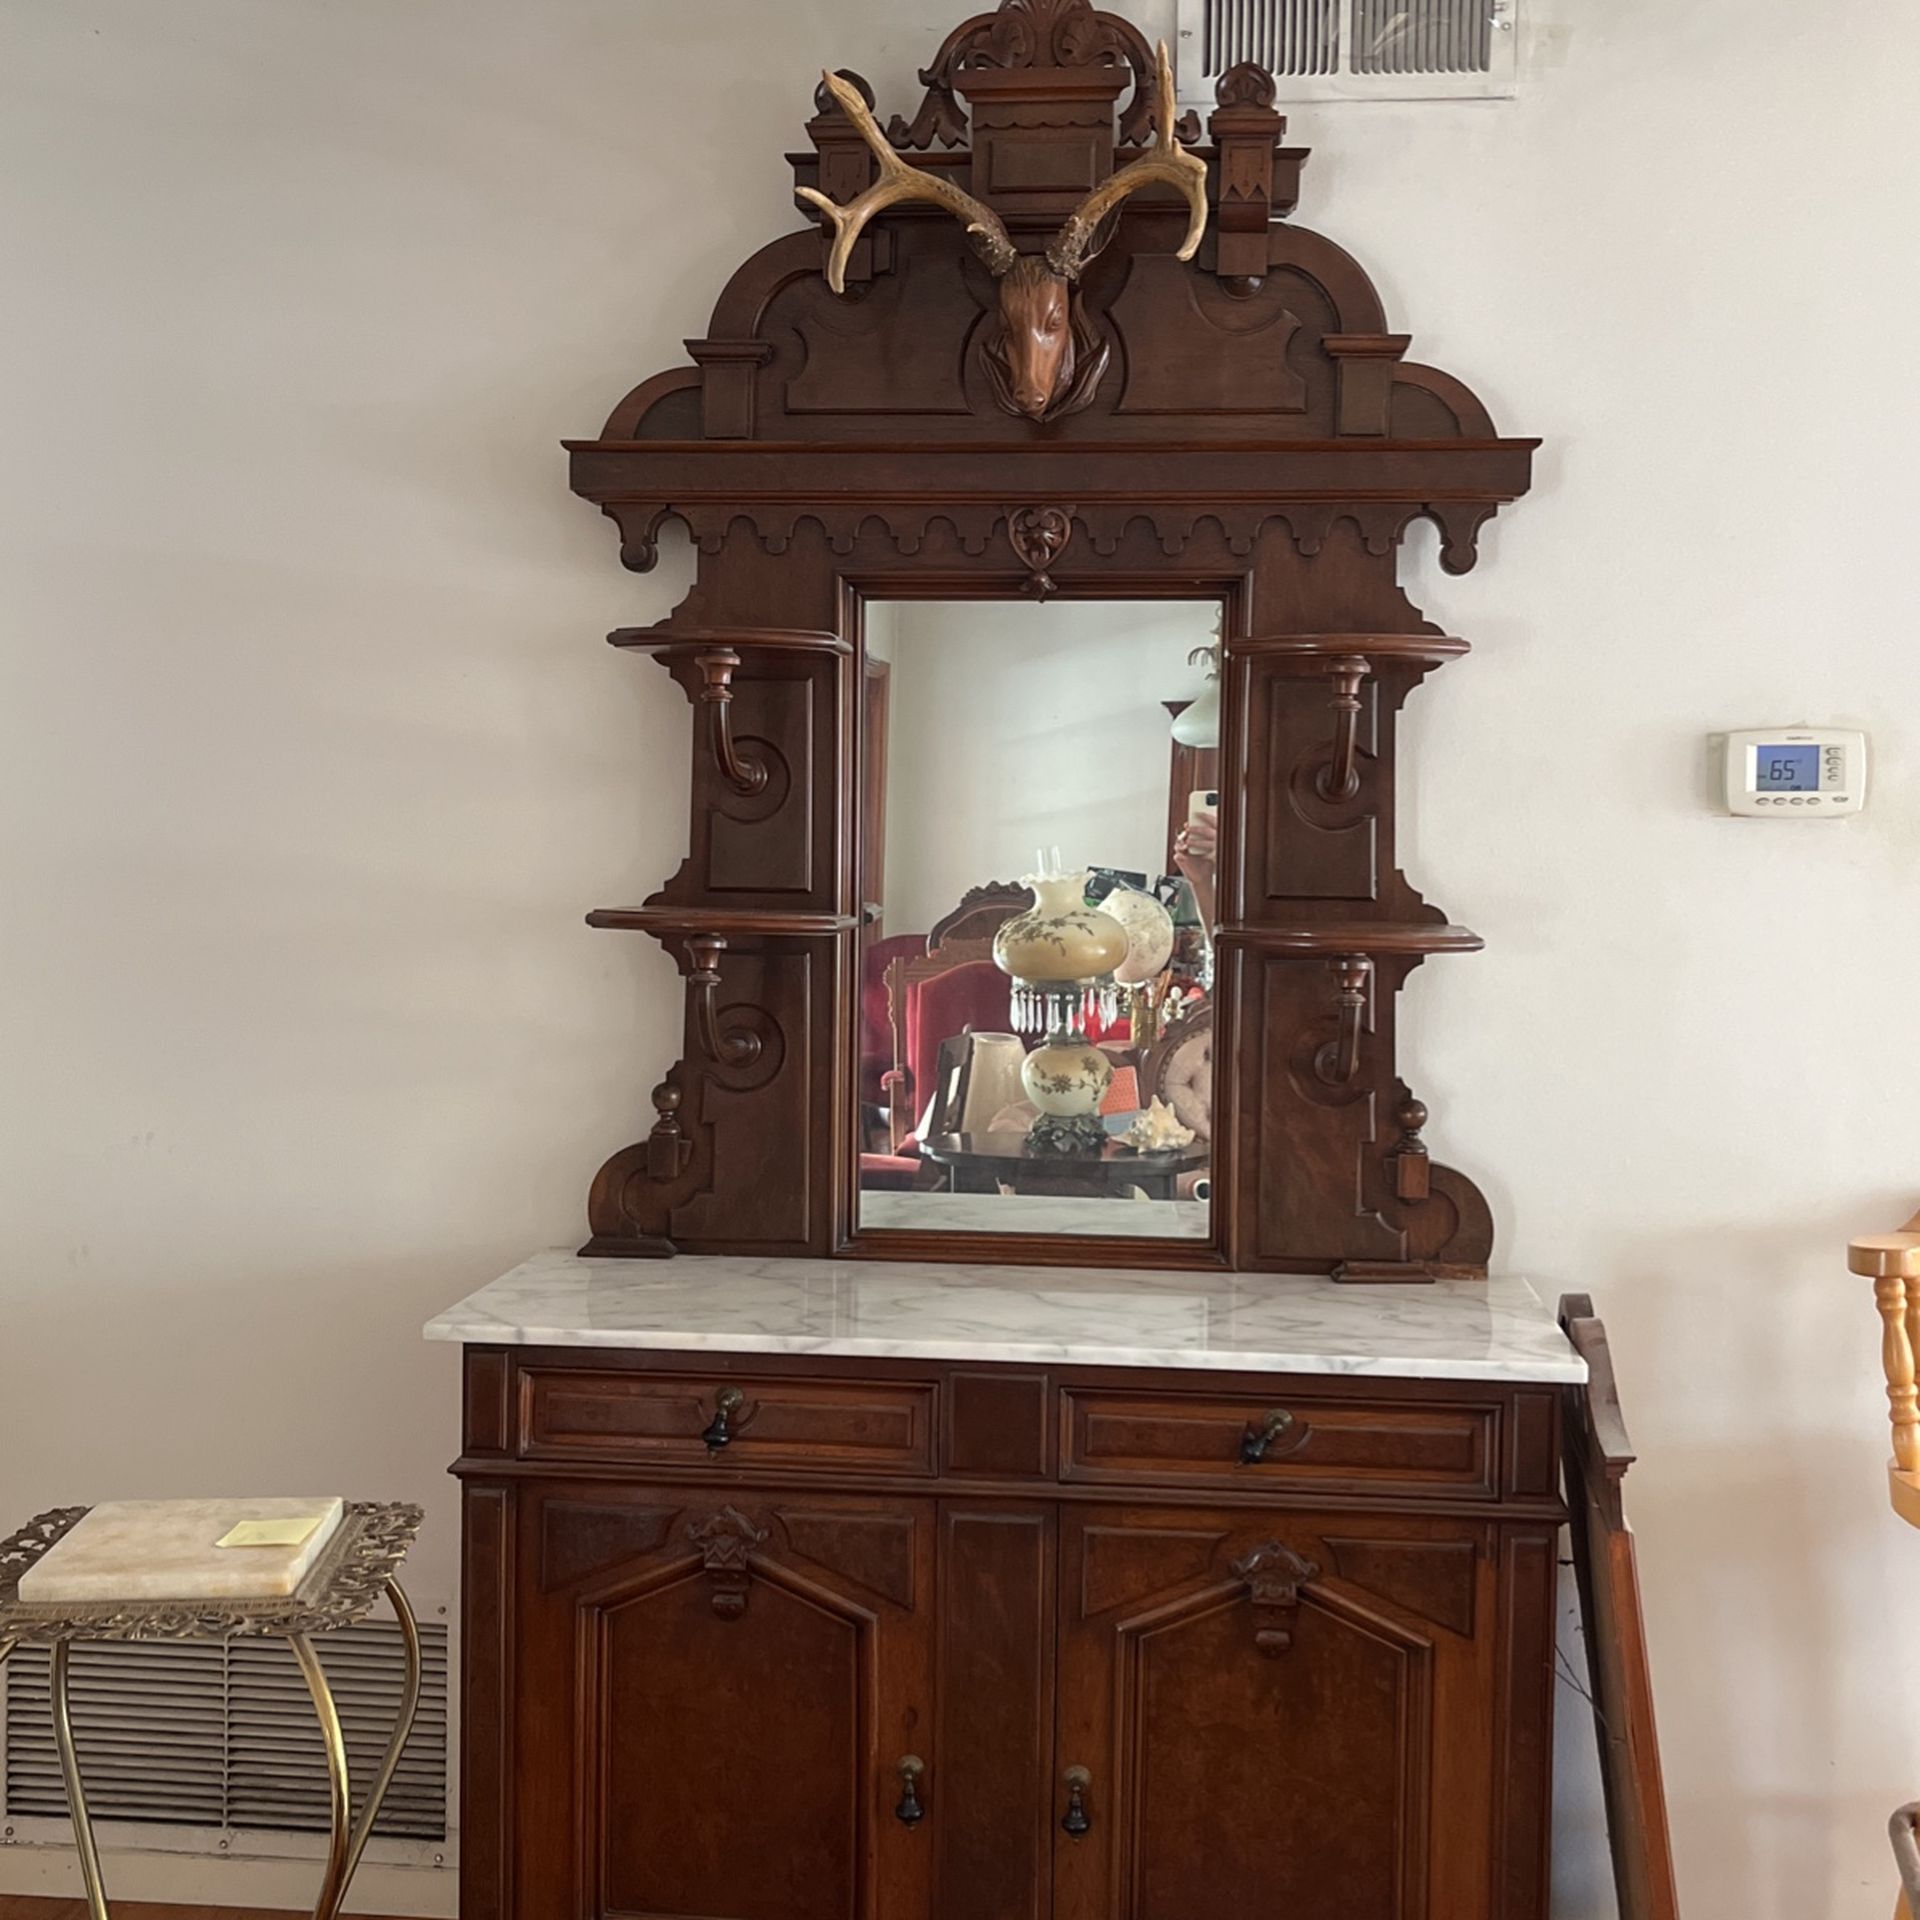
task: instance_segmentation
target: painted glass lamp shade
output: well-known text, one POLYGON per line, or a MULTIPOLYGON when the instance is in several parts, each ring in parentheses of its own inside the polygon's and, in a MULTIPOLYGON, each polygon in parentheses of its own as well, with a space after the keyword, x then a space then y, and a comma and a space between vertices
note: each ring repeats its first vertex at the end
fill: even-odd
POLYGON ((994 963, 1018 982, 1040 987, 1087 981, 1112 973, 1127 957, 1129 941, 1124 928, 1111 916, 1084 904, 1089 874, 1083 871, 1025 876, 1022 883, 1034 893, 1034 904, 1001 925, 993 940, 994 963))
POLYGON ((1111 1020, 1119 998, 1112 974, 1129 957, 1129 935, 1118 919, 1084 903, 1088 874, 1083 870, 1031 874, 1022 882, 1033 892, 1033 905, 1001 925, 993 940, 993 961, 1013 980, 1012 1017, 1017 1032, 1044 1034, 1042 1044, 1028 1053, 1022 1067, 1022 1087, 1041 1117, 1028 1137, 1035 1151, 1074 1151, 1098 1144, 1104 1137, 1097 1110, 1112 1074, 1111 1061, 1087 1036, 1088 1021, 1097 1014, 1111 1020))
POLYGON ((1141 986, 1155 979, 1169 962, 1174 942, 1174 927, 1171 913, 1157 898, 1135 887, 1115 887, 1101 902, 1098 910, 1116 920, 1127 933, 1128 945, 1125 957, 1112 970, 1116 982, 1123 986, 1141 986))

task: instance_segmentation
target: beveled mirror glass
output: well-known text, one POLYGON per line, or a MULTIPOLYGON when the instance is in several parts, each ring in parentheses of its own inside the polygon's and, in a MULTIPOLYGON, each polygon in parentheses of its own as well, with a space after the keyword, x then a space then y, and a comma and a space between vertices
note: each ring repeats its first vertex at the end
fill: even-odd
POLYGON ((857 1224, 860 1230, 1208 1238, 1212 1104, 1211 1009, 1218 688, 1213 672, 1221 609, 1215 601, 867 601, 859 879, 869 918, 863 934, 857 1087, 857 1224))

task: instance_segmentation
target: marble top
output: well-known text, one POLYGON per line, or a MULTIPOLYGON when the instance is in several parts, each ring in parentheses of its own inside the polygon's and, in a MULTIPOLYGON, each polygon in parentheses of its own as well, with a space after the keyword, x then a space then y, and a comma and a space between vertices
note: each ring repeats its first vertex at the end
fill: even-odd
POLYGON ((341 1498, 275 1498, 106 1501, 93 1507, 22 1575, 16 1588, 21 1601, 36 1606, 78 1602, 273 1599, 291 1597, 341 1524, 345 1504, 341 1498), (224 1544, 236 1528, 263 1523, 288 1537, 256 1545, 224 1544))
POLYGON ((1504 1381, 1579 1382, 1587 1371, 1538 1294, 1521 1278, 1406 1285, 1343 1285, 1321 1277, 1241 1273, 1006 1268, 940 1263, 684 1256, 662 1261, 589 1259, 557 1250, 537 1256, 427 1323, 427 1339, 476 1344, 810 1354, 1504 1381))

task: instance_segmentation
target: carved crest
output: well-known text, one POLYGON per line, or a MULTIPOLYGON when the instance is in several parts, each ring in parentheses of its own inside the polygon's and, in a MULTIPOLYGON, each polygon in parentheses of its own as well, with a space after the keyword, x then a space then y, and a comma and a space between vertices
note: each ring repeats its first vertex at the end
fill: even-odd
POLYGON ((887 130, 895 144, 923 151, 936 141, 957 146, 967 134, 967 117, 956 96, 956 77, 971 68, 1025 69, 1125 66, 1131 69, 1137 85, 1119 124, 1122 143, 1138 144, 1151 135, 1153 52, 1141 30, 1122 17, 1095 9, 1088 0, 1008 0, 995 12, 970 18, 948 36, 931 65, 918 76, 928 91, 912 122, 896 115, 887 130))
POLYGON ((729 1505, 686 1529, 686 1539, 699 1552, 712 1587, 711 1605, 715 1615, 724 1620, 735 1620, 744 1613, 750 1593, 751 1553, 768 1539, 767 1533, 739 1510, 729 1505))
POLYGON ((1255 1547, 1231 1565, 1234 1576, 1246 1582, 1256 1621, 1254 1641, 1257 1651, 1270 1658, 1278 1658, 1290 1649, 1302 1586, 1318 1577, 1321 1571, 1319 1565, 1274 1539, 1255 1547))

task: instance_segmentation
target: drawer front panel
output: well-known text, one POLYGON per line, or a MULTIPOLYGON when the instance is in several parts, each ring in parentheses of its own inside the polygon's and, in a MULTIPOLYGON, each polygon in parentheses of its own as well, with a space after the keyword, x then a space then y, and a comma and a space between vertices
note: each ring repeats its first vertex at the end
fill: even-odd
POLYGON ((1162 1482, 1213 1486, 1252 1493, 1279 1486, 1404 1494, 1495 1495, 1498 1407, 1490 1405, 1372 1401, 1360 1396, 1304 1397, 1279 1391, 1271 1399, 1204 1393, 1149 1393, 1069 1388, 1062 1395, 1062 1480, 1089 1482, 1162 1482))
POLYGON ((520 1452, 530 1458, 643 1461, 651 1465, 800 1468, 930 1474, 933 1470, 935 1385, 931 1382, 820 1380, 744 1374, 653 1374, 530 1369, 522 1374, 520 1452), (740 1396, 717 1430, 722 1395, 731 1390, 740 1396), (716 1430, 726 1431, 725 1444, 709 1444, 716 1430))

